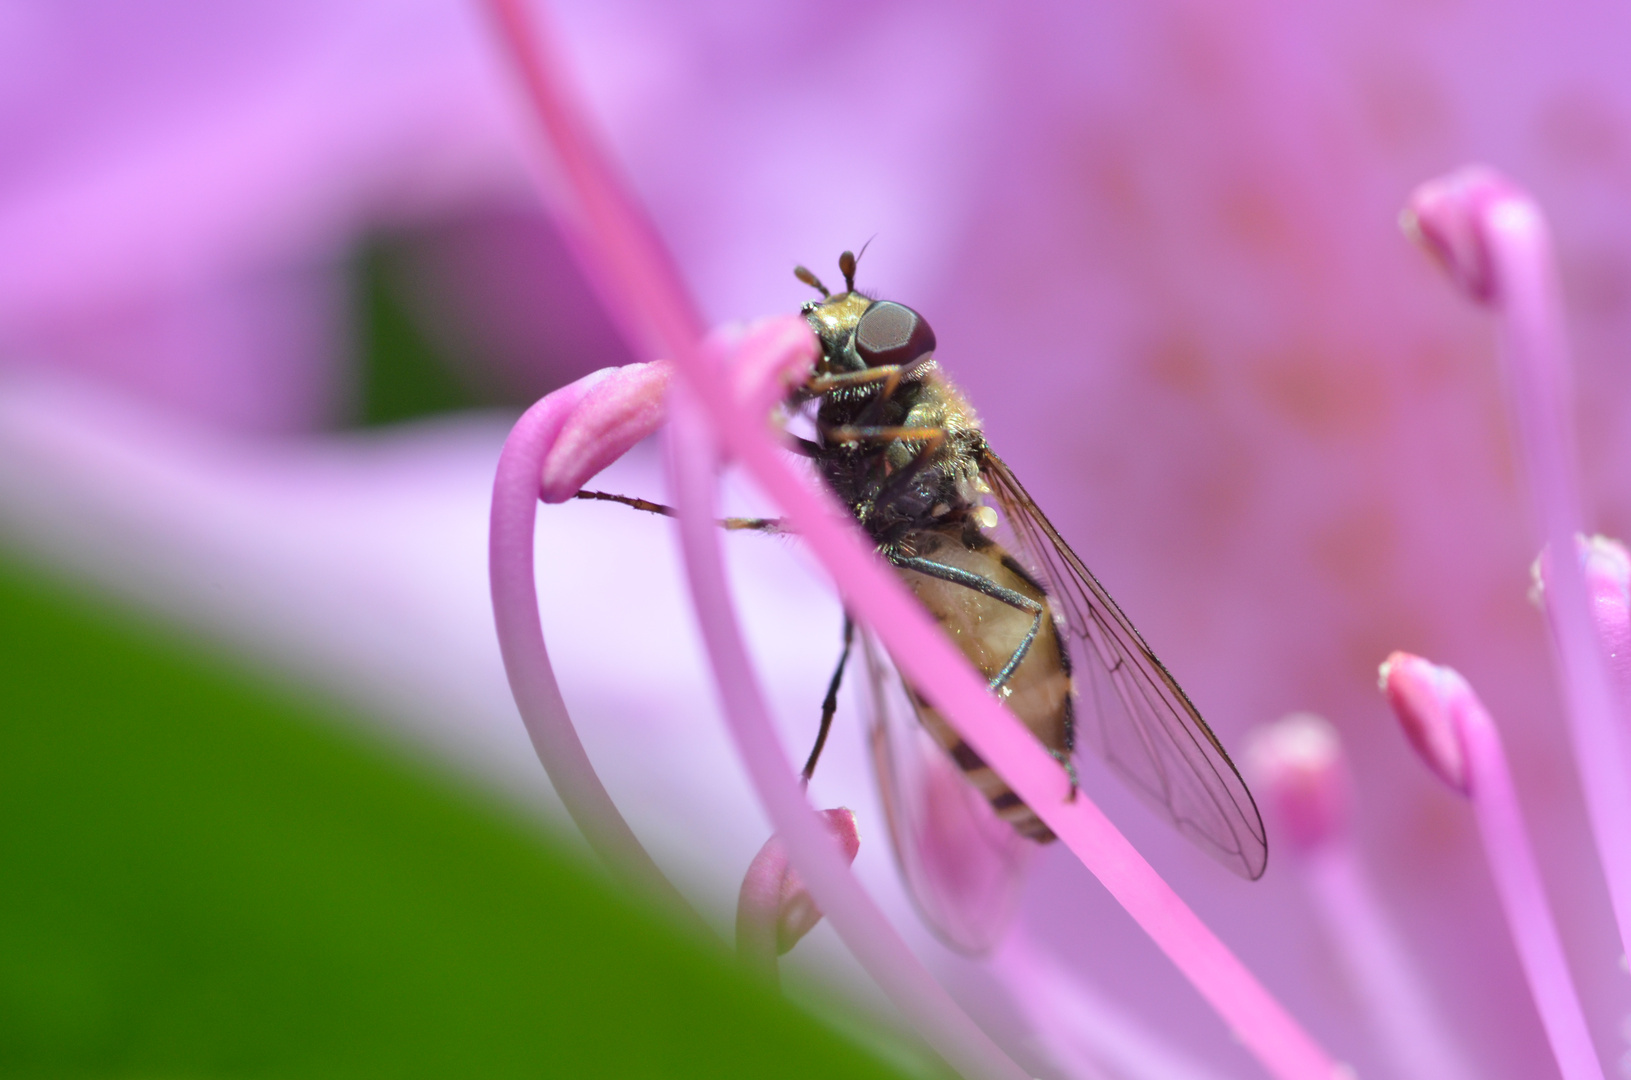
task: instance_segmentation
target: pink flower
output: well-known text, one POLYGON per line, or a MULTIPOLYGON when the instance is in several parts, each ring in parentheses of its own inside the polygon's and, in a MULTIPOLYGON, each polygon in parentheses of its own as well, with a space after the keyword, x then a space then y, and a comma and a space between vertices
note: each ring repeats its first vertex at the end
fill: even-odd
MULTIPOLYGON (((997 14, 974 8, 868 10, 842 35, 820 14, 777 9, 566 8, 564 41, 587 97, 713 322, 787 312, 802 295, 787 267, 823 263, 877 231, 861 279, 925 312, 997 444, 1235 750, 1251 725, 1293 709, 1316 709, 1338 729, 1353 773, 1354 843, 1478 1076, 1543 1076, 1550 1056, 1463 808, 1410 757, 1371 686, 1376 661, 1400 647, 1455 665, 1499 717, 1592 1031, 1616 1050, 1624 975, 1547 661, 1543 621, 1523 600, 1522 568, 1534 557, 1484 318, 1449 296, 1432 264, 1399 240, 1392 219, 1412 186, 1459 161, 1489 160, 1535 192, 1553 224, 1575 349, 1587 527, 1624 537, 1631 529, 1620 471, 1631 242, 1619 194, 1631 93, 1617 49, 1627 16, 1614 7, 1540 19, 1524 10, 1261 6, 1223 11, 1179 5, 997 14)), ((197 53, 121 48, 153 66, 103 84, 87 36, 102 16, 40 7, 9 64, 0 229, 0 356, 7 527, 110 586, 224 632, 274 663, 322 677, 432 739, 439 752, 542 802, 484 623, 481 474, 495 455, 502 424, 265 446, 238 432, 309 430, 341 391, 343 338, 332 260, 363 224, 419 219, 523 187, 507 86, 469 9, 428 3, 410 8, 320 4, 241 31, 178 7, 197 53), (218 431, 15 381, 19 369, 66 371, 211 419, 218 431)), ((699 907, 728 913, 741 872, 767 833, 718 731, 661 523, 609 507, 570 505, 540 515, 552 561, 539 575, 556 663, 620 806, 699 907), (717 862, 668 823, 682 804, 722 839, 717 862), (596 606, 643 613, 613 646, 596 606)), ((1083 782, 1178 890, 1335 1051, 1368 1077, 1387 1067, 1328 954, 1314 908, 1287 860, 1250 888, 1217 873, 1090 765, 1083 782)), ((1242 1075, 1252 1067, 1187 989, 1067 859, 1046 854, 1025 897, 1021 926, 1175 1043, 1242 1075)), ((788 543, 731 542, 762 604, 748 629, 790 743, 804 742, 838 638, 837 609, 788 543)), ((864 761, 841 726, 819 799, 867 811, 864 761)), ((597 484, 665 498, 660 471, 644 448, 597 484)), ((819 927, 789 960, 849 971, 819 927)), ((880 890, 893 873, 878 844, 857 863, 880 890)), ((1005 993, 976 972, 961 991, 974 1002, 1005 993)), ((622 359, 574 358, 573 375, 622 359)))

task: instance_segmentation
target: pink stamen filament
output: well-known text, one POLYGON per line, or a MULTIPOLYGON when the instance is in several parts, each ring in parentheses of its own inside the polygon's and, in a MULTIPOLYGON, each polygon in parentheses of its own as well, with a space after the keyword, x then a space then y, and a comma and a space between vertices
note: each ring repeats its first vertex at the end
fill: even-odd
MULTIPOLYGON (((1582 519, 1571 414, 1568 355, 1549 231, 1540 209, 1526 193, 1487 170, 1469 169, 1418 190, 1410 202, 1424 233, 1441 225, 1446 234, 1468 238, 1489 280, 1469 293, 1475 301, 1493 304, 1499 317, 1502 359, 1511 408, 1528 475, 1531 503, 1547 549, 1556 553, 1548 586, 1554 659, 1559 668, 1577 766, 1624 951, 1631 942, 1631 789, 1631 759, 1624 737, 1624 719, 1606 659, 1596 638, 1582 568, 1572 554, 1582 519)), ((1467 277, 1464 268, 1452 274, 1460 282, 1467 277)))
POLYGON ((1302 871, 1329 939, 1337 946, 1351 981, 1371 1018, 1399 1077, 1426 1080, 1473 1080, 1474 1072, 1442 1033, 1439 1019, 1406 948, 1377 899, 1350 838, 1345 833, 1302 855, 1302 871))
POLYGON ((1474 807, 1481 835, 1513 937, 1562 1075, 1568 1080, 1601 1080, 1603 1073, 1593 1047, 1523 821, 1500 737, 1480 704, 1463 721, 1474 807))
POLYGON ((629 195, 616 170, 609 168, 571 91, 570 81, 561 76, 564 67, 553 50, 548 21, 529 12, 527 0, 481 0, 496 24, 501 45, 520 78, 520 89, 548 137, 551 163, 560 169, 566 187, 564 205, 554 201, 551 206, 577 214, 568 224, 577 255, 588 269, 599 294, 645 361, 674 358, 694 348, 705 332, 705 323, 635 199, 629 195))
POLYGON ((1256 729, 1246 745, 1243 765, 1293 864, 1302 875, 1324 927, 1398 1077, 1425 1080, 1471 1080, 1472 1070, 1443 1034, 1429 996, 1404 946, 1371 887, 1351 832, 1353 789, 1340 738, 1328 721, 1310 713, 1296 713, 1256 729))
MULTIPOLYGON (((873 552, 848 515, 826 492, 813 489, 789 468, 760 417, 748 416, 729 392, 727 375, 698 348, 700 320, 649 229, 645 228, 575 114, 543 56, 522 0, 487 0, 560 160, 597 260, 608 295, 651 358, 670 354, 724 447, 778 504, 836 582, 847 607, 880 637, 909 679, 1119 900, 1275 1077, 1329 1080, 1337 1066, 1148 865, 1088 798, 1072 791, 1063 770, 987 691, 984 683, 873 552)), ((671 442, 681 513, 681 536, 698 611, 730 725, 757 791, 806 883, 846 943, 864 964, 886 950, 901 963, 872 973, 949 1063, 974 1075, 1022 1075, 956 1007, 920 966, 848 873, 805 802, 771 726, 729 602, 711 517, 713 466, 699 424, 671 442)))
POLYGON ((544 399, 526 412, 505 441, 495 479, 490 526, 490 583, 497 635, 511 690, 535 750, 559 798, 593 850, 612 869, 641 892, 655 897, 702 929, 704 924, 641 846, 600 781, 575 730, 550 664, 541 626, 534 574, 534 537, 542 464, 567 414, 560 401, 544 399))
POLYGON ((1458 673, 1407 654, 1395 653, 1383 668, 1390 701, 1397 711, 1405 702, 1425 703, 1429 715, 1406 721, 1449 726, 1458 741, 1465 772, 1465 794, 1470 798, 1494 881, 1518 953, 1561 1074, 1567 1080, 1602 1080, 1603 1076, 1567 964, 1524 823, 1499 733, 1480 700, 1458 673), (1410 697, 1394 693, 1395 684, 1412 684, 1427 691, 1410 697))
POLYGON ((1022 929, 1010 935, 993 959, 993 967, 1053 1062, 1076 1080, 1102 1080, 1107 1074, 1124 1080, 1221 1080, 1219 1074, 1167 1046, 1159 1035, 1087 985, 1034 944, 1022 929))

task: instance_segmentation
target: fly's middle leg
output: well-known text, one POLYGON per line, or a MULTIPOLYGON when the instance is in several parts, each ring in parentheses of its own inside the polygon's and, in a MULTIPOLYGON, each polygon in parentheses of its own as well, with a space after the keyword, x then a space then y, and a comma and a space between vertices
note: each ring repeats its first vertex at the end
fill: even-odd
POLYGON ((846 611, 844 622, 843 643, 841 654, 833 674, 823 703, 821 720, 816 740, 801 773, 801 783, 807 786, 812 777, 828 736, 837 706, 837 696, 850 653, 853 639, 854 624, 852 619, 846 611))
POLYGON ((937 445, 944 440, 945 433, 942 428, 923 426, 877 425, 844 425, 826 428, 823 433, 830 443, 860 443, 864 442, 887 443, 896 441, 933 443, 937 445))
POLYGON ((1066 802, 1074 802, 1077 798, 1079 787, 1079 776, 1073 759, 1067 751, 1049 749, 1049 754, 1065 769, 1069 782, 1069 792, 1066 802))
POLYGON ((1002 669, 989 680, 989 689, 997 690, 1007 683, 1029 652, 1040 630, 1045 611, 1043 605, 1019 592, 1006 588, 987 578, 962 569, 920 557, 896 555, 889 559, 893 565, 968 588, 1032 615, 1032 623, 1024 637, 1002 669))

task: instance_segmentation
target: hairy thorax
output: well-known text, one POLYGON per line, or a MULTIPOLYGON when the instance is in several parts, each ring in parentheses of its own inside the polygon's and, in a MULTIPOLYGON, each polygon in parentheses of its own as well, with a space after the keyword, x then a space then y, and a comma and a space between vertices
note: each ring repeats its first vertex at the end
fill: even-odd
POLYGON ((884 443, 825 441, 820 464, 828 482, 883 550, 895 550, 915 532, 955 524, 967 515, 979 496, 980 459, 984 444, 978 420, 962 394, 938 372, 932 360, 906 382, 879 409, 867 412, 876 391, 867 390, 825 396, 818 412, 818 423, 825 431, 848 429, 864 416, 867 425, 938 433, 938 446, 934 438, 897 438, 884 443), (896 479, 906 472, 905 484, 896 479))

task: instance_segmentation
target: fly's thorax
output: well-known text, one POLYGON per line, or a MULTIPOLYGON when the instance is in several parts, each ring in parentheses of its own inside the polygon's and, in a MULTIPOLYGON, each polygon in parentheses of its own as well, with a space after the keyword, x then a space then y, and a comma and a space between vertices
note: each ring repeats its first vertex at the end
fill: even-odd
MULTIPOLYGON (((946 445, 965 453, 974 447, 984 447, 978 416, 960 391, 941 372, 936 362, 931 360, 905 378, 880 405, 875 402, 883 387, 879 383, 828 391, 822 395, 817 416, 824 425, 837 426, 853 424, 865 413, 869 425, 943 430, 946 445)), ((917 440, 892 440, 911 443, 917 440)))
MULTIPOLYGON (((901 385, 865 423, 936 433, 932 438, 900 438, 824 444, 820 464, 828 482, 880 545, 891 545, 907 534, 962 523, 982 495, 980 473, 984 442, 979 426, 961 395, 944 377, 931 372, 923 381, 901 385)), ((856 423, 868 403, 824 396, 818 415, 822 429, 832 430, 856 423)))

